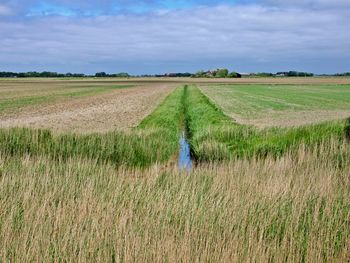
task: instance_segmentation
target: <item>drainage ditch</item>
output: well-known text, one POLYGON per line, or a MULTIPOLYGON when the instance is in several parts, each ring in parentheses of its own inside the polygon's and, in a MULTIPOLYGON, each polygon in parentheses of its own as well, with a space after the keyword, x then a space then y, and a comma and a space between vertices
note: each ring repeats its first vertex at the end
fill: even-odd
POLYGON ((183 115, 182 122, 183 130, 179 140, 180 148, 179 156, 178 161, 179 169, 181 170, 185 170, 189 172, 193 169, 194 159, 192 154, 191 147, 189 141, 189 133, 188 124, 187 103, 187 93, 188 87, 186 84, 184 87, 183 94, 181 102, 183 110, 183 115))
POLYGON ((192 159, 190 145, 187 140, 185 131, 183 131, 179 141, 180 145, 179 160, 178 166, 179 164, 179 169, 182 170, 191 171, 193 167, 193 161, 192 159))

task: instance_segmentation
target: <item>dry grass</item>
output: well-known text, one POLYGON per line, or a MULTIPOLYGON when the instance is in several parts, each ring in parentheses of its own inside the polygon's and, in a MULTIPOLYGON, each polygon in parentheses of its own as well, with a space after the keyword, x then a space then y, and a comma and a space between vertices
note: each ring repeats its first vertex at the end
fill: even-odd
POLYGON ((121 169, 117 170, 107 165, 101 166, 90 161, 72 159, 66 162, 52 162, 44 157, 0 158, 0 261, 23 262, 37 261, 70 262, 253 262, 347 262, 350 258, 350 177, 349 149, 347 143, 329 142, 312 151, 301 145, 297 155, 287 155, 279 159, 267 158, 263 160, 241 160, 221 165, 210 164, 196 168, 192 174, 182 174, 172 170, 163 170, 158 165, 144 172, 121 169))

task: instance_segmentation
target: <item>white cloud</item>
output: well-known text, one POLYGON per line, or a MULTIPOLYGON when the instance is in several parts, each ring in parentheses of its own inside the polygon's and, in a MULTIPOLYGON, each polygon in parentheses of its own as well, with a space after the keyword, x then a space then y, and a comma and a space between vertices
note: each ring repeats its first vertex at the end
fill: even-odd
POLYGON ((348 0, 260 0, 259 2, 281 6, 290 6, 295 8, 300 7, 304 7, 323 8, 330 8, 335 9, 347 7, 350 7, 350 1, 348 0))
POLYGON ((224 6, 204 7, 187 10, 141 15, 102 16, 94 18, 74 18, 52 17, 32 18, 15 22, 0 22, 0 34, 2 38, 0 49, 1 65, 21 65, 27 67, 38 65, 59 70, 79 71, 79 69, 95 71, 99 69, 106 70, 120 66, 120 69, 144 67, 143 72, 148 72, 147 65, 153 64, 158 71, 169 70, 176 65, 191 65, 191 68, 183 68, 183 70, 193 70, 202 68, 204 63, 215 65, 228 65, 239 66, 241 60, 253 67, 286 64, 287 68, 294 64, 301 65, 306 61, 317 71, 322 66, 330 71, 337 65, 330 65, 327 60, 350 59, 350 36, 347 32, 350 21, 350 10, 339 11, 324 9, 311 10, 302 8, 265 7, 261 5, 235 6, 224 6), (168 65, 167 69, 160 65, 168 65))
POLYGON ((0 3, 0 16, 9 16, 13 14, 13 10, 8 7, 4 5, 1 5, 0 3))

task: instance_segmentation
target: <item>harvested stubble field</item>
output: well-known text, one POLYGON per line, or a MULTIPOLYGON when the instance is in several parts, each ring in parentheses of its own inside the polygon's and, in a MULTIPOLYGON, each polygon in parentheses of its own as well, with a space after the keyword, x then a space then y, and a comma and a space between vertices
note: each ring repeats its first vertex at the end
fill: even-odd
POLYGON ((116 130, 120 130, 124 131, 136 126, 161 103, 168 94, 174 89, 174 85, 164 83, 160 83, 153 85, 148 84, 132 83, 131 82, 122 84, 108 81, 97 81, 91 82, 87 81, 33 80, 27 82, 21 81, 17 83, 16 81, 0 81, 0 128, 19 127, 24 127, 50 129, 57 133, 72 132, 84 133, 99 132, 104 132, 116 130))
MULTIPOLYGON (((105 81, 112 86, 129 86, 93 96, 117 95, 122 91, 137 91, 144 89, 152 93, 152 86, 166 85, 164 99, 153 105, 154 111, 128 132, 113 131, 97 134, 63 133, 56 134, 49 130, 23 129, 0 129, 0 261, 28 262, 32 261, 57 262, 265 262, 345 262, 350 259, 350 157, 349 139, 350 123, 340 116, 338 120, 292 128, 275 127, 262 129, 234 122, 223 105, 207 92, 211 87, 198 89, 195 85, 180 85, 181 80, 148 81, 141 85, 140 81, 105 81), (180 171, 173 162, 179 149, 179 135, 185 129, 196 165, 192 172, 180 171), (178 89, 170 90, 177 83, 178 89)), ((277 86, 270 96, 279 96, 279 100, 305 100, 301 106, 310 106, 309 111, 336 105, 342 110, 348 107, 344 97, 332 94, 339 92, 337 88, 326 90, 333 96, 323 95, 302 96, 311 92, 306 87, 293 84, 282 93, 277 86), (329 97, 329 105, 323 102, 329 97)), ((260 85, 246 97, 257 95, 255 103, 263 108, 240 105, 256 110, 254 117, 267 106, 259 91, 267 93, 260 85)), ((221 86, 216 83, 214 89, 238 89, 244 92, 246 87, 221 86)), ((28 111, 30 107, 50 107, 54 101, 46 104, 25 106, 28 111)), ((232 102, 234 93, 226 98, 232 102)), ((325 88, 314 86, 312 90, 325 88)), ((91 84, 100 81, 91 79, 91 84)))

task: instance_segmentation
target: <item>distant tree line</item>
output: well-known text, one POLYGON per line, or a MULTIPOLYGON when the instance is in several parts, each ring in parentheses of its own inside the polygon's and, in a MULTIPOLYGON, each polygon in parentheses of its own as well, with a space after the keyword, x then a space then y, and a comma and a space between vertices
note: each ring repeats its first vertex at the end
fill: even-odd
POLYGON ((123 78, 128 78, 132 76, 125 72, 124 72, 113 74, 108 74, 104 72, 99 72, 94 75, 96 77, 102 78, 105 77, 110 77, 108 78, 112 77, 123 78))
POLYGON ((253 77, 313 77, 314 75, 313 73, 303 72, 293 71, 289 71, 287 72, 280 72, 274 73, 264 72, 252 73, 248 74, 248 76, 253 77))
POLYGON ((190 77, 194 74, 190 73, 187 73, 188 72, 184 73, 173 73, 157 74, 146 74, 136 75, 133 77, 144 78, 151 78, 149 77, 158 78, 163 78, 168 77, 168 78, 185 77, 190 77))
POLYGON ((262 72, 258 72, 260 73, 252 73, 248 75, 255 77, 253 76, 260 77, 273 77, 276 75, 272 73, 262 72))
POLYGON ((334 75, 336 76, 350 76, 350 72, 347 72, 343 73, 338 73, 334 75))
MULTIPOLYGON (((131 75, 128 73, 124 72, 112 74, 109 74, 105 72, 97 72, 96 74, 88 75, 80 73, 61 73, 45 71, 41 72, 24 72, 20 73, 14 72, 0 72, 0 78, 82 78, 86 77, 107 78, 121 78, 140 77, 144 78, 153 77, 159 78, 164 77, 174 77, 172 78, 181 77, 206 78, 241 78, 242 76, 249 77, 312 77, 315 75, 313 73, 305 72, 292 71, 272 73, 267 72, 249 73, 244 73, 231 72, 227 69, 224 68, 220 69, 204 71, 199 71, 193 74, 188 72, 182 73, 151 74, 139 75, 131 75)), ((344 72, 346 73, 329 74, 317 75, 320 76, 350 76, 350 72, 344 72)))
POLYGON ((188 73, 168 73, 163 76, 165 77, 191 77, 193 74, 186 72, 188 73))
POLYGON ((196 73, 192 75, 192 77, 197 78, 241 78, 242 76, 242 75, 236 72, 229 72, 229 70, 224 68, 223 69, 219 69, 206 71, 199 71, 196 73))
POLYGON ((109 74, 108 74, 104 72, 99 72, 93 75, 88 75, 80 73, 61 73, 45 71, 43 72, 38 72, 35 71, 31 72, 25 72, 21 73, 13 72, 0 72, 0 78, 73 78, 94 77, 112 77, 127 78, 131 76, 127 73, 121 72, 123 73, 109 74))
POLYGON ((290 71, 288 72, 277 72, 276 75, 277 76, 296 77, 313 77, 314 75, 313 73, 303 72, 294 71, 290 71))
POLYGON ((65 74, 53 72, 43 71, 45 72, 37 72, 33 71, 35 72, 25 72, 21 73, 11 72, 0 72, 0 78, 45 78, 56 78, 75 77, 85 77, 85 75, 84 74, 68 73, 65 74))

